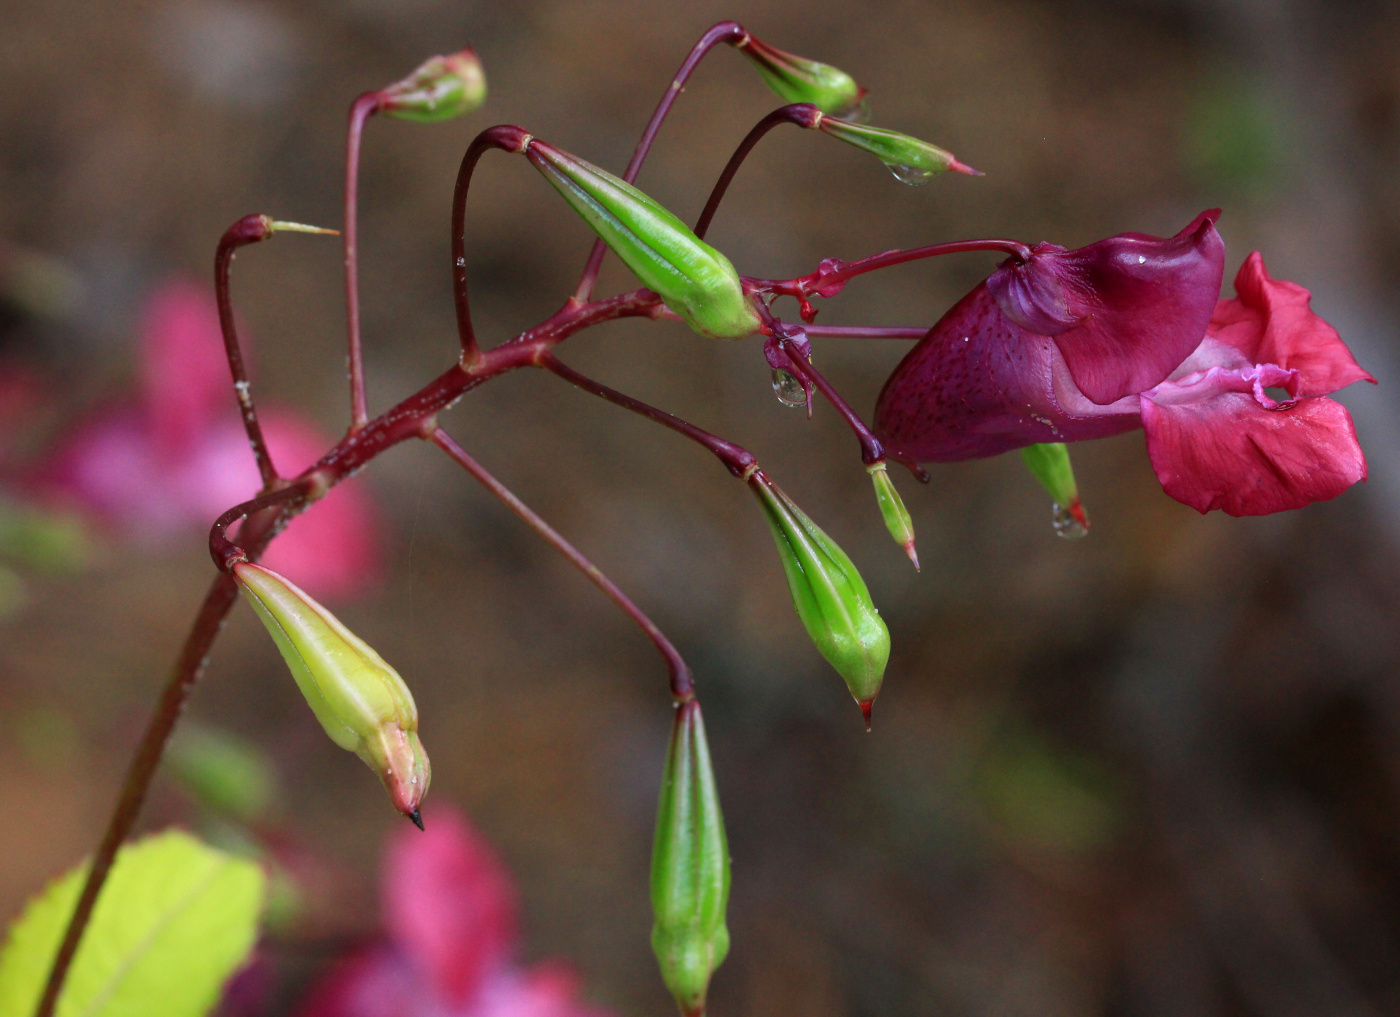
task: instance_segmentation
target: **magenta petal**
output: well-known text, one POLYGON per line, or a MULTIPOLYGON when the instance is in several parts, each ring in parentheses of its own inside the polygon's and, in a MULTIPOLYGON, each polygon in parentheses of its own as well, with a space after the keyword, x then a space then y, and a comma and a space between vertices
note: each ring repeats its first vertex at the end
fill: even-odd
POLYGON ((209 425, 236 406, 214 296, 205 286, 183 279, 174 279, 161 286, 144 304, 140 325, 141 379, 145 408, 157 450, 166 456, 185 448, 209 425))
POLYGON ((442 998, 458 1004, 479 992, 488 977, 507 963, 517 935, 515 899, 509 876, 484 839, 451 810, 440 807, 427 816, 425 833, 404 827, 391 842, 386 857, 383 909, 391 938, 415 967, 427 974, 442 998))
POLYGON ((983 283, 954 306, 909 353, 890 376, 876 403, 875 430, 891 458, 905 462, 951 461, 992 455, 1034 443, 1072 441, 1111 436, 1139 426, 1137 398, 1129 398, 1110 406, 1095 406, 1076 389, 1064 360, 1049 337, 1030 332, 1008 319, 983 283))
POLYGON ((1223 392, 1204 400, 1164 404, 1142 396, 1142 416, 1150 461, 1167 494, 1203 513, 1219 508, 1232 516, 1261 515, 1300 507, 1335 497, 1368 474, 1350 415, 1343 405, 1326 398, 1303 399, 1287 409, 1267 410, 1248 392, 1223 392))
POLYGON ((1273 363, 1288 369, 1297 369, 1303 379, 1299 394, 1305 397, 1328 394, 1357 381, 1377 382, 1358 364, 1335 330, 1310 309, 1311 292, 1298 284, 1270 277, 1259 252, 1255 251, 1245 260, 1235 278, 1236 299, 1219 301, 1210 324, 1210 335, 1238 349, 1247 358, 1258 363, 1273 363))
MULTIPOLYGON (((1177 236, 1165 239, 1139 234, 1121 234, 1071 252, 1042 244, 1025 265, 1005 264, 988 284, 1004 273, 1048 277, 1037 281, 1024 280, 1018 285, 1022 291, 1052 292, 1057 284, 1066 296, 1064 309, 1042 308, 1044 316, 1083 322, 1066 330, 1057 326, 1052 333, 1079 390, 1095 404, 1106 405, 1159 384, 1202 342, 1219 296, 1225 247, 1213 224, 1217 210, 1204 213, 1177 236)), ((1003 279, 993 286, 1009 293, 1012 287, 1003 279)))
POLYGON ((415 973, 394 950, 386 946, 377 945, 358 950, 337 962, 328 974, 319 980, 293 1011, 294 1017, 430 1017, 441 1012, 433 992, 424 990, 415 973))
POLYGON ((1049 255, 1063 255, 1067 253, 1063 247, 1040 243, 1033 252, 1031 260, 1023 264, 1012 261, 1006 262, 986 280, 987 287, 1001 309, 1012 321, 1029 331, 1052 337, 1081 324, 1083 319, 1069 310, 1069 296, 1049 255))

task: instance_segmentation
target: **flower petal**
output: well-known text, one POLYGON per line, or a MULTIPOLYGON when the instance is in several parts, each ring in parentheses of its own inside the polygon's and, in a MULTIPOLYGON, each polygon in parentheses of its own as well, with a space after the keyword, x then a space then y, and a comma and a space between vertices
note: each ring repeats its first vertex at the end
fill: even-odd
POLYGON ((515 898, 510 877, 486 841, 457 814, 441 807, 428 818, 425 832, 403 829, 391 842, 387 851, 383 892, 385 919, 391 938, 414 966, 428 975, 438 994, 448 1002, 461 1003, 479 992, 493 974, 507 964, 517 936, 515 898))
POLYGON ((1038 246, 1026 264, 1004 263, 987 283, 1010 318, 1052 334, 1078 388, 1095 404, 1105 405, 1158 384, 1200 344, 1218 299, 1223 272, 1224 244, 1214 226, 1217 209, 1203 213, 1176 236, 1166 239, 1135 233, 1121 234, 1070 252, 1046 243, 1038 246))
POLYGON ((1141 403, 1148 453, 1155 472, 1168 495, 1204 513, 1218 508, 1232 516, 1261 515, 1300 507, 1335 497, 1368 474, 1349 413, 1341 404, 1326 398, 1303 399, 1290 407, 1267 411, 1250 392, 1224 391, 1203 400, 1166 403, 1143 395, 1141 403))
POLYGON ((1258 251, 1253 252, 1243 263, 1235 279, 1236 299, 1219 301, 1210 323, 1209 335, 1238 349, 1247 358, 1256 363, 1274 363, 1286 369, 1298 369, 1302 378, 1300 393, 1303 397, 1325 395, 1358 381, 1377 381, 1360 367, 1334 328, 1310 310, 1310 291, 1295 283, 1271 278, 1258 251))
POLYGON ((876 403, 875 430, 891 458, 904 462, 950 461, 989 456, 1034 443, 1074 441, 1120 434, 1139 425, 1136 396, 1108 406, 1095 405, 1077 390, 1053 339, 1028 331, 1007 317, 984 283, 957 303, 906 356, 889 378, 876 403))

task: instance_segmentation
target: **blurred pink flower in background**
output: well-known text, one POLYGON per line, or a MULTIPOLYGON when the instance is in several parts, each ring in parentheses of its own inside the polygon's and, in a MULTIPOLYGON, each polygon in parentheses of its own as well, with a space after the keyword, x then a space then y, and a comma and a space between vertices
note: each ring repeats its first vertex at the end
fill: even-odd
MULTIPOLYGON (((117 533, 151 544, 207 527, 225 510, 256 495, 262 484, 237 411, 212 292, 187 280, 170 280, 147 300, 139 327, 138 400, 99 411, 77 425, 40 472, 40 485, 78 504, 117 533)), ((286 574, 317 597, 342 601, 365 592, 380 577, 379 519, 365 489, 352 480, 339 485, 287 528, 263 558, 270 567, 286 574)), ((263 432, 280 474, 294 477, 335 443, 297 411, 273 404, 258 407, 263 432)))
POLYGON ((297 1017, 610 1017, 610 1013, 577 1000, 579 980, 568 966, 553 960, 524 969, 511 961, 518 939, 515 896, 509 875, 486 841, 457 813, 442 808, 432 815, 424 833, 404 828, 393 835, 384 856, 381 903, 386 936, 342 960, 295 1011, 297 1017))

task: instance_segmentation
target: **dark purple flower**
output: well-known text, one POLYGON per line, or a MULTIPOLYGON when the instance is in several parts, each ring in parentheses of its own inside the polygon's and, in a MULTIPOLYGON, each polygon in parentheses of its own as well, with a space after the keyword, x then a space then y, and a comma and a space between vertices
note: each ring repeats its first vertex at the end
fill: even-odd
POLYGON ((1222 247, 1209 211, 1170 240, 1124 234, 1069 253, 1043 244, 1026 265, 1006 264, 951 309, 906 357, 889 379, 876 404, 876 431, 893 459, 914 463, 978 458, 1037 443, 1089 440, 1145 427, 1152 465, 1168 493, 1203 512, 1217 507, 1233 515, 1267 514, 1336 496, 1367 473, 1347 410, 1322 396, 1356 380, 1374 380, 1357 365, 1334 330, 1309 310, 1307 290, 1269 277, 1257 252, 1245 261, 1236 280, 1237 299, 1217 301, 1222 247), (1287 399, 1273 399, 1269 388, 1286 390, 1287 399))

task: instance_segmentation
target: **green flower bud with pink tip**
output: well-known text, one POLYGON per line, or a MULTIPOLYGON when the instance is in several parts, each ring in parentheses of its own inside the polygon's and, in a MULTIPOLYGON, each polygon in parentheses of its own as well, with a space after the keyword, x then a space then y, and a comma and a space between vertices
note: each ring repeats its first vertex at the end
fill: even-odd
POLYGON ((846 553, 759 469, 747 481, 760 502, 776 542, 796 611, 818 650, 839 673, 862 710, 868 729, 873 702, 879 692, 890 650, 890 635, 860 574, 846 553))
POLYGON ((651 896, 655 919, 651 939, 664 981, 686 1017, 703 1014, 710 977, 727 955, 730 940, 725 920, 730 886, 730 864, 725 831, 699 704, 693 698, 677 706, 658 808, 651 873, 651 896))
POLYGON ((893 539, 907 554, 917 570, 919 565, 915 544, 915 537, 912 519, 898 491, 888 473, 887 464, 882 460, 866 468, 873 483, 878 506, 887 529, 893 539))
POLYGON ((262 566, 242 561, 232 567, 241 591, 274 640, 308 704, 330 738, 339 746, 355 753, 380 777, 396 808, 421 827, 419 809, 430 780, 430 764, 418 736, 418 713, 411 693, 395 669, 316 601, 282 576, 262 566))
POLYGON ((832 117, 849 117, 863 113, 862 100, 866 92, 850 75, 836 67, 779 50, 750 35, 736 47, 749 58, 772 91, 788 103, 809 103, 832 117))
POLYGON ((1068 539, 1078 539, 1088 534, 1089 522, 1080 499, 1067 446, 1063 443, 1040 443, 1021 448, 1022 461, 1050 495, 1052 500, 1053 525, 1057 534, 1068 539))
POLYGON ((888 167, 899 181, 913 185, 925 183, 935 175, 948 170, 969 175, 983 175, 959 161, 952 153, 920 139, 894 131, 846 121, 824 115, 817 125, 818 129, 877 158, 888 167))
POLYGON ((451 54, 431 57, 405 78, 377 92, 380 108, 387 116, 424 123, 439 122, 472 112, 484 103, 486 96, 486 79, 480 62, 472 49, 468 48, 451 54))
POLYGON ((700 239, 672 213, 643 192, 603 169, 539 140, 531 138, 525 150, 528 158, 579 214, 648 288, 655 291, 670 309, 701 334, 720 339, 741 339, 758 332, 761 322, 732 264, 723 254, 700 239))

